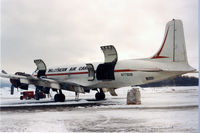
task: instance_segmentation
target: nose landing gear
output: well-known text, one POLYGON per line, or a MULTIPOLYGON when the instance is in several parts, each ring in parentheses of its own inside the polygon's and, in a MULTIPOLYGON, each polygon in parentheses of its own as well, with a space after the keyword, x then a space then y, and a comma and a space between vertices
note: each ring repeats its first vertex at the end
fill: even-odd
POLYGON ((103 88, 99 88, 99 90, 95 95, 96 100, 101 100, 105 99, 105 95, 102 89, 103 88))

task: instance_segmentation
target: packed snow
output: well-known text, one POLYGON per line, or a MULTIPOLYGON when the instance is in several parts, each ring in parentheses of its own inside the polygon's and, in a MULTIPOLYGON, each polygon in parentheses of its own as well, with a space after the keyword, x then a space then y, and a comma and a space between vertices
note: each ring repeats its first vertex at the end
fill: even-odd
POLYGON ((33 99, 31 100, 19 100, 20 90, 15 90, 15 94, 11 96, 10 93, 10 88, 1 88, 0 96, 1 100, 0 107, 1 105, 1 116, 0 131, 13 132, 13 131, 24 132, 34 131, 47 132, 120 132, 191 132, 198 132, 198 87, 190 87, 171 87, 149 88, 140 88, 142 105, 126 105, 126 99, 127 93, 132 87, 126 87, 115 90, 118 96, 114 97, 107 93, 106 94, 106 100, 99 101, 95 101, 94 96, 96 92, 91 90, 91 93, 81 94, 78 101, 75 100, 75 94, 68 91, 63 91, 66 97, 66 101, 63 103, 55 103, 53 100, 54 92, 51 92, 51 97, 37 101, 33 99))

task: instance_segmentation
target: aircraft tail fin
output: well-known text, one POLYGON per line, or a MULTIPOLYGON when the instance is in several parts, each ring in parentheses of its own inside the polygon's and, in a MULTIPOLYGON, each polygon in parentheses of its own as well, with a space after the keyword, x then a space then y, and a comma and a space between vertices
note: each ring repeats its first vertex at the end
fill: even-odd
POLYGON ((174 20, 170 21, 166 24, 165 31, 164 39, 160 49, 159 50, 151 59, 157 61, 175 62, 183 62, 187 63, 187 55, 186 51, 185 42, 184 34, 183 25, 181 20, 177 20, 173 19, 174 20))

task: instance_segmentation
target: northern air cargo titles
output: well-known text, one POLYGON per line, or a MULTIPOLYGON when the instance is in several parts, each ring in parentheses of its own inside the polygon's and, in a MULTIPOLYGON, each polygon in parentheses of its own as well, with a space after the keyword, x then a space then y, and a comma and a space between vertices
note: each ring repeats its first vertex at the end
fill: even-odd
POLYGON ((86 66, 82 66, 77 69, 77 67, 61 68, 50 69, 48 70, 49 74, 51 72, 65 72, 69 70, 69 71, 73 71, 80 70, 78 71, 87 70, 87 67, 86 66))

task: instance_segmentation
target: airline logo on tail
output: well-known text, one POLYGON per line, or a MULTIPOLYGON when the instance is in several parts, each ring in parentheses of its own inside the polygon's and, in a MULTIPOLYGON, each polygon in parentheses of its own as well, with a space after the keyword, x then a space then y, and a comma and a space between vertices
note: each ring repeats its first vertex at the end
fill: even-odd
POLYGON ((157 54, 154 55, 151 59, 164 58, 170 58, 166 56, 160 56, 160 54, 164 46, 168 35, 169 28, 168 26, 167 32, 165 36, 164 41, 160 49, 157 54))

